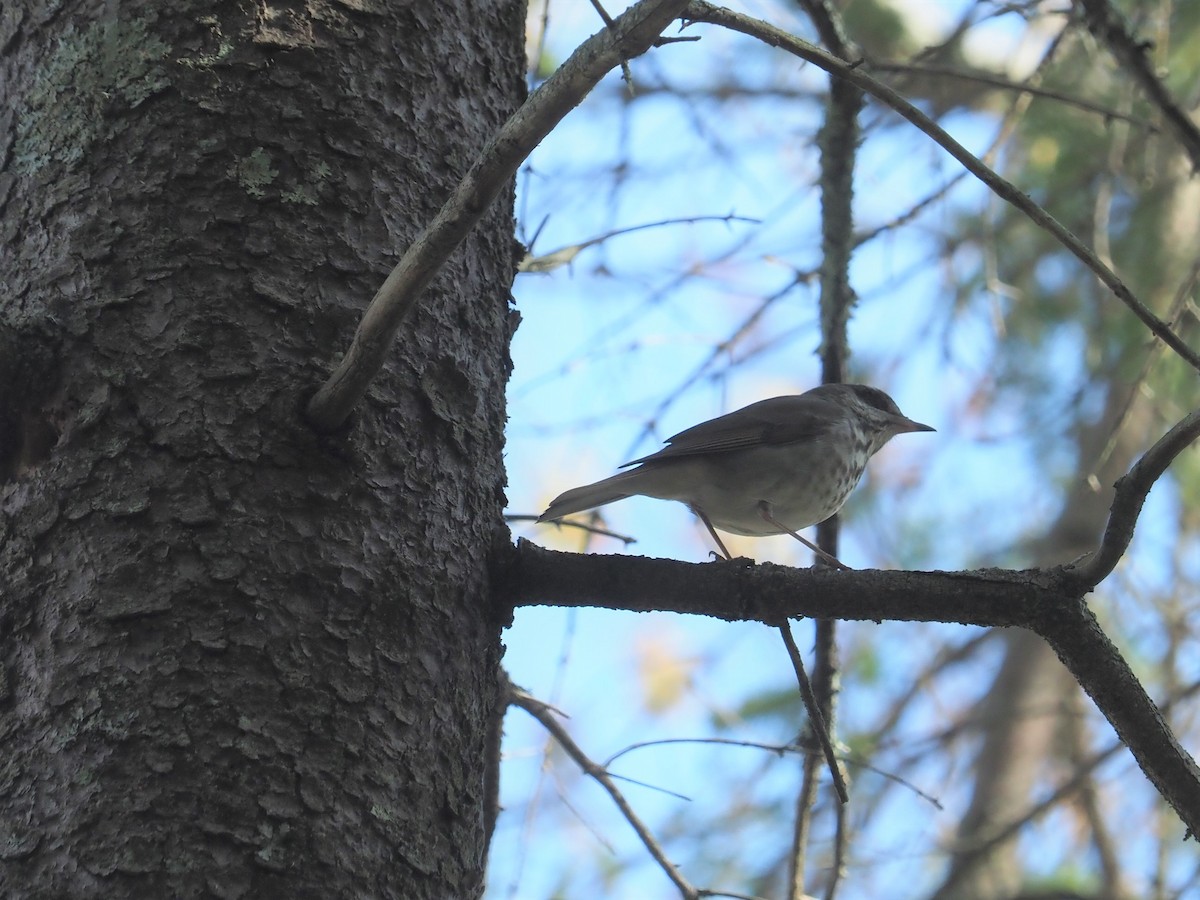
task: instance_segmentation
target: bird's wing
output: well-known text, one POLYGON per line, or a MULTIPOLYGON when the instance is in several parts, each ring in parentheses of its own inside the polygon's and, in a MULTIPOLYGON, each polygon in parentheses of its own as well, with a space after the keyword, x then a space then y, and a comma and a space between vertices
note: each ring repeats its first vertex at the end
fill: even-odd
POLYGON ((653 461, 767 445, 779 445, 818 438, 829 430, 839 419, 840 408, 819 396, 806 395, 772 398, 754 403, 741 409, 695 426, 677 434, 667 440, 668 446, 653 454, 626 463, 623 467, 653 461))

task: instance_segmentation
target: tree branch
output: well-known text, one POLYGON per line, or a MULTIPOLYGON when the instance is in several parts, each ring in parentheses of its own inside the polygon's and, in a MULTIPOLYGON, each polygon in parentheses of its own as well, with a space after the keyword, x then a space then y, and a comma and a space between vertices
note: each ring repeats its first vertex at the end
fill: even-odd
POLYGON ((791 632, 791 624, 785 621, 777 625, 782 637, 795 673, 801 693, 803 702, 810 719, 809 727, 816 738, 827 765, 840 804, 847 804, 849 800, 845 779, 837 760, 830 735, 822 712, 805 669, 802 656, 791 632))
POLYGON ((686 900, 698 900, 705 897, 738 897, 747 900, 758 900, 739 894, 730 894, 694 887, 668 858, 665 851, 644 822, 637 815, 605 767, 595 762, 583 751, 553 714, 553 708, 512 683, 505 677, 510 703, 526 711, 544 727, 582 771, 600 784, 638 835, 652 857, 686 900))
POLYGON ((1089 591, 1110 574, 1130 544, 1142 507, 1150 490, 1178 454, 1200 437, 1200 410, 1196 410, 1177 423, 1152 446, 1115 485, 1116 492, 1111 506, 1108 522, 1099 548, 1088 560, 1070 571, 1074 589, 1082 593, 1089 591))
POLYGON ((1162 715, 1120 653, 1084 602, 1080 600, 1072 604, 1060 604, 1044 611, 1032 627, 1051 647, 1079 684, 1092 699, 1163 798, 1173 807, 1193 837, 1200 834, 1200 768, 1175 737, 1162 715))
POLYGON ((753 37, 812 63, 832 75, 850 82, 885 104, 924 132, 1002 199, 1022 212, 1036 225, 1051 235, 1099 278, 1151 331, 1194 368, 1200 371, 1200 353, 1192 348, 1135 296, 1119 277, 1109 268, 1077 237, 1039 205, 968 151, 935 122, 897 93, 853 64, 848 64, 812 45, 769 24, 699 0, 691 0, 682 16, 688 21, 715 24, 753 37))
POLYGON ((1110 52, 1141 87, 1153 104, 1158 107, 1191 161, 1194 174, 1200 171, 1200 129, 1179 105, 1153 70, 1153 66, 1147 57, 1147 51, 1153 46, 1151 42, 1135 40, 1127 30, 1118 13, 1104 0, 1077 0, 1076 5, 1081 8, 1088 30, 1108 47, 1110 52))
POLYGON ((801 569, 743 559, 698 563, 613 554, 579 554, 549 550, 523 539, 499 553, 495 568, 497 602, 519 607, 545 605, 568 607, 594 606, 643 612, 664 611, 710 616, 730 621, 759 621, 773 623, 789 618, 835 618, 853 620, 937 621, 980 626, 1026 626, 1046 604, 1064 602, 1055 572, 992 570, 939 573, 862 570, 838 570, 825 566, 801 569))
POLYGON ((634 557, 558 553, 521 541, 497 558, 493 588, 498 602, 515 605, 595 606, 637 611, 667 611, 711 616, 725 620, 773 623, 789 617, 836 618, 850 620, 934 621, 983 626, 1016 626, 1029 629, 1046 640, 1113 727, 1162 797, 1173 807, 1192 834, 1200 834, 1200 769, 1179 743, 1115 645, 1107 637, 1082 598, 1074 569, 1008 571, 992 569, 969 572, 883 572, 870 570, 798 569, 739 560, 700 564, 634 557))
POLYGON ((311 399, 306 411, 310 423, 322 431, 334 430, 344 422, 382 364, 397 330, 435 274, 470 231, 523 161, 559 121, 581 101, 610 69, 645 52, 686 5, 686 0, 641 0, 580 46, 556 72, 527 99, 486 146, 432 222, 413 242, 376 294, 361 321, 350 348, 336 370, 311 399))
POLYGON ((1059 91, 1024 82, 1016 82, 985 70, 967 68, 960 66, 904 63, 900 62, 872 60, 869 65, 870 70, 877 72, 892 72, 909 75, 971 81, 1006 91, 1056 101, 1081 110, 1097 114, 1108 120, 1127 122, 1154 133, 1160 133, 1162 129, 1156 123, 1144 118, 1075 96, 1065 91, 1059 91))

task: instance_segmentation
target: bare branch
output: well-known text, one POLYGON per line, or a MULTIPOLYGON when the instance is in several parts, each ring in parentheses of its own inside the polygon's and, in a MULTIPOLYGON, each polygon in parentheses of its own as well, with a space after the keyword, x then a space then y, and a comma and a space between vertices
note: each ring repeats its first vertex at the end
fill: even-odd
POLYGON ((859 620, 934 621, 989 626, 1023 626, 1044 638, 1105 716, 1152 783, 1193 834, 1200 834, 1200 768, 1180 745, 1118 649, 1104 633, 1079 592, 1079 581, 1073 570, 983 570, 972 572, 882 572, 869 570, 797 569, 739 559, 699 564, 634 557, 556 553, 522 541, 495 560, 494 585, 497 601, 517 605, 597 606, 637 611, 669 611, 712 616, 727 620, 777 622, 786 617, 833 618, 859 620))
POLYGON ((803 702, 810 719, 810 727, 817 739, 831 776, 840 804, 846 804, 849 800, 845 780, 834 752, 830 735, 811 683, 806 673, 802 658, 791 631, 790 622, 784 621, 777 626, 781 634, 800 687, 803 702))
POLYGON ((726 215, 707 215, 670 219, 612 230, 578 243, 567 245, 537 256, 532 256, 532 247, 518 267, 519 273, 547 273, 569 264, 584 250, 603 243, 613 237, 668 225, 714 221, 727 223, 738 222, 761 224, 761 220, 741 216, 731 213, 726 215))
MULTIPOLYGON (((579 529, 588 533, 615 539, 620 541, 626 546, 636 543, 637 539, 631 536, 622 534, 596 526, 587 522, 576 521, 567 519, 562 519, 547 523, 540 523, 553 525, 559 527, 569 527, 579 529)), ((504 522, 528 522, 539 523, 541 517, 536 514, 504 514, 504 522)))
POLYGON ((1193 836, 1200 834, 1200 769, 1168 728, 1161 713, 1086 605, 1081 602, 1073 608, 1064 607, 1041 617, 1034 630, 1045 639, 1111 724, 1122 742, 1129 748, 1162 797, 1175 809, 1193 836))
MULTIPOLYGON (((771 744, 749 740, 714 737, 700 737, 698 738, 667 738, 635 742, 623 748, 608 758, 603 765, 607 768, 619 758, 640 749, 675 744, 706 744, 759 749, 781 756, 793 753, 816 754, 816 750, 793 743, 789 744, 771 744)), ((920 789, 916 785, 893 772, 887 771, 868 763, 864 759, 846 753, 842 758, 847 766, 852 766, 877 775, 910 791, 917 797, 940 811, 944 809, 943 804, 935 797, 920 789)))
MULTIPOLYGON (((591 0, 592 5, 606 26, 611 29, 615 29, 615 22, 599 1, 600 0, 591 0)), ((620 66, 622 71, 622 77, 631 92, 633 89, 633 78, 626 59, 622 58, 620 62, 620 66)))
POLYGON ((777 622, 785 618, 835 618, 855 620, 935 621, 981 626, 1029 626, 1048 605, 1077 599, 1062 589, 1059 572, 988 570, 937 573, 864 570, 836 570, 827 566, 799 569, 740 558, 701 563, 614 554, 579 554, 550 550, 523 539, 513 547, 505 547, 494 574, 497 602, 517 607, 548 605, 563 607, 593 606, 642 612, 665 611, 710 616, 730 621, 777 622))
POLYGON ((1144 502, 1150 490, 1174 459, 1200 436, 1200 410, 1196 410, 1180 421, 1152 446, 1115 485, 1116 490, 1104 536, 1096 553, 1080 565, 1068 571, 1073 583, 1080 592, 1089 591, 1111 573, 1128 547, 1144 502))
POLYGON ((1153 104, 1157 106, 1192 162, 1193 172, 1200 172, 1200 129, 1180 106, 1154 72, 1147 53, 1152 46, 1151 42, 1137 40, 1127 31, 1119 14, 1104 0, 1077 0, 1077 6, 1081 8, 1084 20, 1090 32, 1107 46, 1116 59, 1141 87, 1153 104))
POLYGON ((596 763, 574 742, 569 733, 554 716, 552 708, 510 682, 509 687, 510 702, 526 711, 547 730, 582 771, 601 785, 633 828, 654 859, 687 900, 695 900, 702 895, 700 891, 689 883, 678 869, 666 856, 665 852, 647 826, 641 821, 604 767, 596 763))
POLYGON ((972 81, 1000 89, 1056 101, 1079 109, 1097 114, 1108 120, 1124 121, 1156 133, 1161 131, 1160 127, 1152 121, 1063 92, 1023 82, 1016 82, 990 72, 957 66, 926 64, 913 64, 872 60, 868 65, 871 70, 877 72, 892 72, 923 76, 943 76, 949 79, 972 81))
POLYGON ((452 252, 459 245, 525 159, 557 123, 580 102, 610 69, 645 52, 685 4, 687 0, 641 0, 580 46, 559 69, 524 102, 486 146, 429 226, 417 237, 375 295, 342 362, 309 403, 306 416, 317 429, 334 430, 344 422, 382 364, 398 328, 415 305, 418 298, 452 252))
POLYGON ((848 64, 812 45, 769 24, 699 0, 691 0, 684 13, 685 20, 714 24, 734 30, 785 50, 858 87, 884 103, 925 133, 1000 197, 1026 215, 1035 224, 1051 235, 1097 276, 1151 331, 1194 368, 1200 371, 1200 353, 1191 347, 1134 295, 1121 279, 1070 231, 1030 198, 968 151, 935 122, 893 90, 852 64, 848 64))

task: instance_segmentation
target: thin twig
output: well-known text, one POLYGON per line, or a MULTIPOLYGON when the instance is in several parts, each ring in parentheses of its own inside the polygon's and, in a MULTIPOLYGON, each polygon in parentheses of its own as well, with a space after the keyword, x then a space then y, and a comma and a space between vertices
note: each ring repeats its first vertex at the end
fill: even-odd
MULTIPOLYGON (((591 0, 591 4, 607 27, 611 29, 615 28, 615 23, 613 19, 598 0, 591 0)), ((632 95, 633 89, 633 78, 627 60, 622 59, 620 63, 623 79, 627 85, 632 95)))
POLYGON ((552 251, 536 256, 529 252, 518 266, 518 273, 543 273, 552 271, 570 263, 584 250, 602 243, 614 237, 673 224, 691 224, 699 222, 714 221, 728 223, 737 222, 760 224, 762 220, 740 216, 731 213, 726 215, 709 215, 670 219, 612 230, 578 243, 564 246, 552 251))
POLYGON ((341 427, 383 363, 397 331, 441 266, 474 226, 525 159, 558 122, 575 107, 611 68, 646 51, 686 4, 686 0, 641 0, 584 43, 547 79, 505 123, 480 154, 435 218, 409 247, 376 294, 359 325, 351 345, 341 363, 307 405, 307 418, 318 430, 329 431, 341 427))
POLYGON ((968 173, 961 172, 948 179, 939 187, 893 218, 866 231, 856 233, 854 237, 854 247, 857 248, 874 240, 881 235, 911 222, 933 204, 943 199, 966 178, 968 173))
POLYGON ((1022 82, 1016 82, 998 75, 980 70, 954 66, 927 64, 910 64, 897 62, 872 60, 866 65, 873 72, 891 72, 924 76, 942 76, 955 80, 972 81, 1000 89, 1052 100, 1100 115, 1107 120, 1125 121, 1156 133, 1162 131, 1157 124, 1142 117, 1119 111, 1067 93, 1022 82))
POLYGON ((606 770, 595 762, 574 742, 569 733, 558 721, 552 713, 551 708, 517 686, 510 683, 509 690, 510 702, 524 710, 534 718, 547 730, 582 771, 601 785, 636 832, 650 854, 687 900, 693 900, 702 896, 700 891, 689 883, 679 870, 667 857, 662 847, 646 825, 640 819, 606 770))
MULTIPOLYGON (((1151 347, 1142 362, 1141 369, 1129 385, 1124 405, 1115 417, 1112 432, 1092 469, 1093 473, 1089 478, 1094 478, 1094 472, 1105 464, 1116 448, 1119 433, 1131 411, 1134 401, 1160 354, 1162 347, 1161 341, 1153 337, 1151 347)), ((1194 289, 1200 280, 1200 259, 1195 259, 1192 263, 1187 274, 1176 290, 1175 295, 1166 315, 1166 320, 1173 325, 1178 325, 1184 311, 1186 310, 1194 289)))
MULTIPOLYGON (((795 743, 783 744, 770 744, 751 740, 711 737, 696 738, 667 738, 636 742, 625 747, 607 759, 603 764, 606 769, 620 757, 637 750, 672 744, 709 744, 760 749, 780 756, 793 753, 816 755, 819 751, 795 743)), ((910 781, 895 773, 880 768, 852 755, 846 754, 839 758, 847 765, 873 773, 910 791, 917 797, 940 811, 944 809, 943 804, 934 796, 922 790, 910 781)))
POLYGON ((645 438, 653 434, 659 421, 686 390, 706 376, 712 378, 710 371, 721 357, 732 352, 743 339, 755 334, 758 324, 777 303, 791 293, 794 288, 811 280, 816 272, 808 270, 795 272, 793 278, 781 289, 759 301, 758 305, 733 328, 729 336, 712 347, 703 360, 670 389, 666 396, 651 413, 648 419, 632 442, 630 453, 645 438))
POLYGON ((1134 295, 1119 277, 1099 260, 1085 244, 1039 205, 968 151, 935 122, 895 91, 872 77, 857 66, 846 63, 810 44, 769 24, 699 0, 691 0, 684 13, 684 19, 693 22, 703 22, 729 28, 785 50, 858 87, 884 103, 925 133, 978 178, 997 195, 1023 213, 1036 225, 1051 235, 1089 269, 1154 333, 1191 366, 1200 372, 1200 353, 1191 347, 1134 295))
MULTIPOLYGON (((544 522, 540 524, 576 528, 597 535, 617 539, 627 546, 637 542, 636 538, 598 527, 588 523, 565 519, 559 519, 552 522, 544 522)), ((532 514, 505 514, 503 519, 507 522, 518 522, 527 521, 536 523, 540 522, 540 516, 532 514)))
POLYGON ((805 707, 810 719, 810 728, 816 737, 829 770, 840 803, 845 804, 849 799, 846 784, 836 757, 825 721, 818 704, 788 621, 784 621, 777 626, 780 632, 796 675, 805 707))

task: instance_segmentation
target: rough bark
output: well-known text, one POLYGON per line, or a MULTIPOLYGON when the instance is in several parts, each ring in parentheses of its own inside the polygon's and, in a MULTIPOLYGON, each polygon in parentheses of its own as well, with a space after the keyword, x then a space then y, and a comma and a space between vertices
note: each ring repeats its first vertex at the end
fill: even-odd
POLYGON ((337 360, 367 299, 493 130, 521 99, 523 3, 513 0, 460 4, 321 2, 122 4, 42 1, 0 11, 0 273, 0 656, 0 894, 6 896, 467 897, 480 892, 487 839, 488 744, 494 737, 500 624, 490 610, 487 564, 503 502, 502 438, 513 255, 510 205, 493 211, 437 280, 349 429, 318 438, 298 415, 305 396, 337 360))

